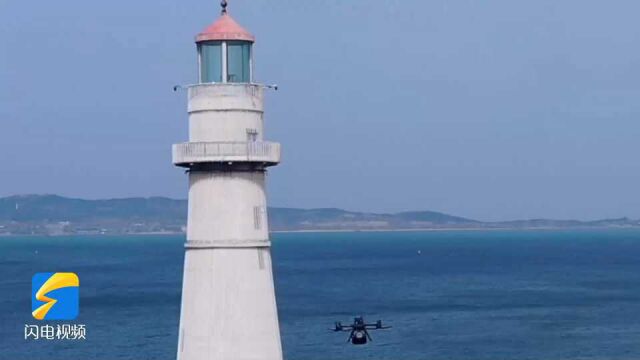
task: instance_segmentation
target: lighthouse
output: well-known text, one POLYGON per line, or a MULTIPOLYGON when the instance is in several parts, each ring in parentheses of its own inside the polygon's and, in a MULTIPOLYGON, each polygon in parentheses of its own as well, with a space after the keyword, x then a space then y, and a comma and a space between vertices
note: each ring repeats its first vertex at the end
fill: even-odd
POLYGON ((265 86, 255 83, 253 76, 253 52, 254 36, 238 24, 228 13, 226 1, 222 1, 222 13, 218 19, 196 36, 199 78, 197 84, 188 86, 189 142, 173 145, 173 164, 185 168, 189 179, 188 216, 181 309, 177 355, 177 360, 281 360, 282 353, 273 278, 268 227, 265 182, 267 168, 280 162, 280 144, 264 140, 264 114, 263 103, 265 86))

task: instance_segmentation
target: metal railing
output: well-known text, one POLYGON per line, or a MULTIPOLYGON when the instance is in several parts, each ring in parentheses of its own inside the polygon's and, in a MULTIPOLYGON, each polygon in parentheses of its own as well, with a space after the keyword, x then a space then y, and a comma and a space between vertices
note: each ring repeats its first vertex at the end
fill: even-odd
POLYGON ((177 144, 173 145, 173 163, 177 165, 193 163, 212 162, 236 162, 240 161, 253 162, 278 163, 280 159, 280 144, 273 142, 255 141, 257 142, 193 142, 177 144))

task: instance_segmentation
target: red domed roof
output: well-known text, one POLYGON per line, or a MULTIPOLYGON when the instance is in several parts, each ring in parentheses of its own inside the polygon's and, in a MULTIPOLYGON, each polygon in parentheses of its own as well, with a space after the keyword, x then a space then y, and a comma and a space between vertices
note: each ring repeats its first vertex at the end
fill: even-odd
POLYGON ((196 42, 213 41, 235 40, 255 42, 255 37, 241 26, 229 15, 225 12, 212 24, 196 36, 196 42))

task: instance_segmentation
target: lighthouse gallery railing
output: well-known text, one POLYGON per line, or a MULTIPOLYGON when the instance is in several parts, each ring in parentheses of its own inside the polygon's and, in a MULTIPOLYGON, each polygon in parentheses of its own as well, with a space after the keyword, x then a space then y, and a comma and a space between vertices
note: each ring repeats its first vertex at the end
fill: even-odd
POLYGON ((209 162, 235 162, 242 161, 251 162, 278 163, 280 159, 280 144, 274 142, 254 141, 252 142, 193 142, 177 144, 173 145, 173 163, 177 165, 183 164, 209 162))

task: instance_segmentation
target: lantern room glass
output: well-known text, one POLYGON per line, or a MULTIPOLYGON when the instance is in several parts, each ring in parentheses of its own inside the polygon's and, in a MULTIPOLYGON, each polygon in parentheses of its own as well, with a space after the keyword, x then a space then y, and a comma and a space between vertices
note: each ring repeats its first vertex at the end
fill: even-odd
POLYGON ((199 45, 201 73, 200 74, 201 79, 199 80, 203 83, 222 82, 222 42, 208 42, 199 45))
POLYGON ((251 83, 251 43, 243 41, 229 41, 227 44, 227 81, 237 83, 251 83))

